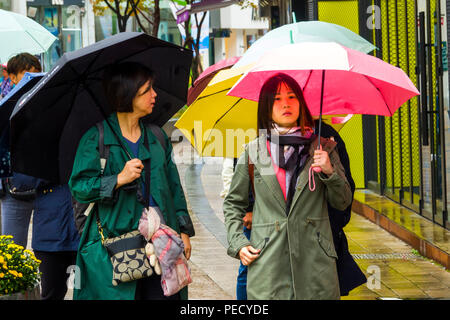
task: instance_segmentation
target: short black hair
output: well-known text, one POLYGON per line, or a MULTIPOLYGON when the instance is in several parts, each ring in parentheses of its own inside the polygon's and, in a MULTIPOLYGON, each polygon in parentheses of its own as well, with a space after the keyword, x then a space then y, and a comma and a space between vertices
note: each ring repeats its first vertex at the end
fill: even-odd
POLYGON ((7 64, 7 70, 8 74, 12 74, 16 75, 22 72, 23 71, 30 71, 33 67, 35 68, 37 72, 41 72, 42 68, 40 63, 37 57, 34 56, 29 53, 21 53, 11 58, 10 58, 7 64))
POLYGON ((135 62, 122 62, 124 63, 114 64, 105 69, 103 76, 103 87, 107 98, 113 112, 133 112, 133 100, 142 86, 150 80, 150 85, 145 92, 147 92, 151 88, 154 78, 154 74, 149 68, 142 64, 135 62))
POLYGON ((273 106, 275 99, 275 95, 277 94, 280 87, 283 83, 291 88, 299 101, 299 118, 297 119, 297 123, 301 128, 302 133, 304 133, 305 127, 314 127, 314 122, 311 114, 308 108, 301 89, 297 81, 287 74, 282 73, 278 73, 266 80, 266 81, 263 85, 260 92, 258 105, 257 122, 258 130, 271 130, 273 121, 272 118, 273 106))

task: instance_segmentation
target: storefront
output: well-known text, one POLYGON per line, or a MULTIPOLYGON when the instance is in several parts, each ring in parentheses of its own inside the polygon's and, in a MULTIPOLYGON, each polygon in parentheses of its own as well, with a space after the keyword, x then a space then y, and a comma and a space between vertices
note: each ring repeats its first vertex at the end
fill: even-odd
POLYGON ((65 52, 73 51, 83 47, 82 28, 82 19, 85 15, 85 0, 27 0, 27 15, 46 28, 50 32, 58 38, 49 50, 44 56, 43 64, 45 70, 49 70, 53 65, 62 55, 65 52))

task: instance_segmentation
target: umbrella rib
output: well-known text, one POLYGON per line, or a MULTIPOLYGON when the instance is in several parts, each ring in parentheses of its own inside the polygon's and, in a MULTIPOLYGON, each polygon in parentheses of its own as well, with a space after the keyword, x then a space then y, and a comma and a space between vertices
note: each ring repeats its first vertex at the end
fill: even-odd
POLYGON ((232 88, 226 88, 228 89, 224 89, 217 92, 206 95, 198 98, 197 100, 202 100, 200 99, 206 98, 212 96, 216 94, 222 93, 222 92, 230 90, 232 88))
MULTIPOLYGON (((231 110, 232 109, 244 98, 240 98, 218 119, 216 121, 212 127, 211 129, 212 129, 216 128, 215 127, 221 119, 225 117, 231 110)), ((205 147, 206 147, 206 143, 205 145, 202 149, 202 155, 205 147)), ((211 131, 211 132, 207 139, 208 141, 210 136, 211 136, 212 130, 211 131)))
MULTIPOLYGON (((33 37, 29 31, 26 31, 26 33, 40 46, 38 47, 42 47, 41 48, 45 53, 47 50, 33 37)), ((56 39, 52 42, 53 45, 53 43, 56 39)))
POLYGON ((383 95, 379 89, 379 88, 374 85, 367 75, 364 75, 364 76, 367 80, 368 81, 374 86, 383 98, 383 102, 384 102, 387 109, 391 117, 392 115, 393 117, 393 114, 390 109, 386 102, 386 100, 385 100, 383 95))
POLYGON ((303 88, 302 91, 303 92, 308 84, 312 74, 313 70, 311 69, 307 79, 303 88))

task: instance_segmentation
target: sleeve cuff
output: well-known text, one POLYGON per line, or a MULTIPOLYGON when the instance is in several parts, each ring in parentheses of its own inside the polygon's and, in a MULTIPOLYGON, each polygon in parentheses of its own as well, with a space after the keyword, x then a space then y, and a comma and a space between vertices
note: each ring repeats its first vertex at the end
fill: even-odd
POLYGON ((340 177, 335 170, 334 170, 332 174, 329 176, 325 174, 322 172, 319 173, 319 177, 321 180, 322 181, 327 184, 330 183, 334 183, 332 182, 339 181, 340 179, 340 177))
POLYGON ((243 239, 240 241, 237 242, 235 246, 229 246, 229 248, 227 250, 227 254, 232 257, 238 259, 239 259, 239 253, 241 249, 252 244, 250 242, 242 233, 243 239))
POLYGON ((117 183, 117 175, 113 175, 109 176, 104 176, 100 178, 100 198, 109 199, 113 199, 114 195, 115 187, 117 183))
POLYGON ((195 235, 195 231, 191 220, 189 216, 184 215, 180 215, 179 217, 178 215, 178 221, 180 228, 180 233, 182 233, 186 234, 190 237, 192 237, 195 235))

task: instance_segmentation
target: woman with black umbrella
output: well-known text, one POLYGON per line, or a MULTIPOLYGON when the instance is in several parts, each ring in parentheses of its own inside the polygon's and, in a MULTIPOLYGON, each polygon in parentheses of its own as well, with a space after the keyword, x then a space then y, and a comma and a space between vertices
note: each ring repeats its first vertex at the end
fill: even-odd
POLYGON ((161 278, 154 272, 150 277, 112 285, 112 266, 107 252, 103 246, 96 219, 97 217, 107 238, 116 237, 137 229, 145 200, 153 207, 158 207, 167 225, 181 234, 185 248, 185 255, 189 260, 191 249, 189 237, 194 235, 194 229, 187 210, 186 203, 176 167, 171 158, 172 147, 168 138, 164 133, 166 151, 152 132, 142 123, 141 118, 152 113, 157 97, 152 85, 154 77, 150 69, 140 64, 132 62, 126 62, 109 67, 104 73, 104 87, 106 96, 114 112, 103 123, 103 139, 105 147, 109 147, 109 154, 103 173, 100 166, 99 140, 99 130, 96 125, 85 133, 79 144, 69 184, 73 196, 80 202, 96 202, 93 212, 88 216, 81 239, 77 260, 79 270, 75 281, 80 286, 74 290, 74 299, 173 299, 188 298, 186 289, 170 297, 164 297, 160 282, 161 278), (146 177, 146 170, 150 166, 150 183, 146 177), (149 199, 142 200, 141 195, 150 193, 149 199), (151 165, 145 165, 151 159, 151 165))

